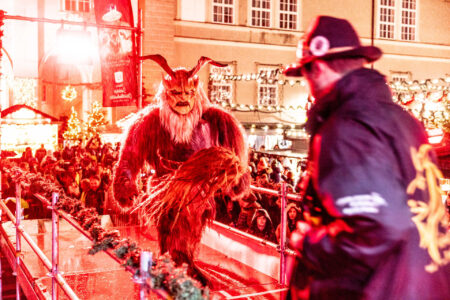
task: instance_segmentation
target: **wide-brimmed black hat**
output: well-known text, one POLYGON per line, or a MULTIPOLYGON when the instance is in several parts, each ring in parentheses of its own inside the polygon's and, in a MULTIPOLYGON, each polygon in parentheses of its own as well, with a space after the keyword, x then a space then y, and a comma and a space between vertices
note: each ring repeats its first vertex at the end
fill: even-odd
POLYGON ((293 76, 297 77, 302 76, 301 72, 301 68, 305 65, 317 59, 329 60, 339 58, 363 57, 369 62, 375 61, 381 57, 382 52, 378 47, 370 46, 362 46, 359 38, 353 26, 346 20, 328 16, 317 16, 311 24, 304 37, 299 41, 296 54, 298 61, 286 67, 283 72, 287 76, 293 76))

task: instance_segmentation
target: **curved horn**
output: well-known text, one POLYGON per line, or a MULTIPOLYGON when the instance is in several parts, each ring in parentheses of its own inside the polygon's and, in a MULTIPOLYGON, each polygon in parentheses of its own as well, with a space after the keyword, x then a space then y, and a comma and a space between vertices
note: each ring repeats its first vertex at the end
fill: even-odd
POLYGON ((169 66, 166 59, 164 57, 159 54, 153 54, 155 55, 151 55, 141 56, 140 58, 141 60, 150 59, 154 61, 160 65, 166 72, 170 77, 175 78, 175 74, 174 72, 169 66))
POLYGON ((205 64, 209 63, 215 66, 220 67, 226 67, 227 65, 228 64, 223 64, 213 60, 207 57, 203 56, 198 60, 198 61, 197 65, 189 71, 189 78, 195 75, 205 64))

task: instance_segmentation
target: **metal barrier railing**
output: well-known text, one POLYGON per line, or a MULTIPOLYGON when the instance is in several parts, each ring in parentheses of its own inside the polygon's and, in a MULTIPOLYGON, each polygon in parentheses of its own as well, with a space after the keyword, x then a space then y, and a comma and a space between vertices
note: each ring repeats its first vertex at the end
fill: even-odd
MULTIPOLYGON (((282 182, 280 191, 270 189, 266 188, 258 187, 252 185, 251 190, 261 193, 277 196, 281 199, 281 219, 280 226, 281 224, 280 232, 281 230, 280 239, 280 245, 275 247, 279 247, 280 257, 280 277, 279 281, 281 285, 286 285, 286 254, 294 255, 295 253, 291 250, 286 248, 287 215, 286 209, 287 205, 287 199, 296 201, 300 201, 303 199, 298 195, 287 193, 287 186, 286 182, 282 182)), ((270 247, 270 244, 276 245, 272 243, 267 243, 270 247)))
POLYGON ((47 207, 52 210, 52 261, 50 261, 29 234, 25 232, 21 223, 21 195, 20 184, 16 184, 16 212, 14 216, 4 202, 0 200, 0 207, 2 212, 5 212, 10 221, 14 224, 16 231, 15 273, 16 279, 16 299, 20 300, 20 286, 18 278, 20 266, 22 262, 20 258, 21 250, 21 238, 23 237, 28 244, 47 269, 49 272, 49 276, 52 277, 52 299, 57 299, 58 297, 57 286, 59 285, 61 288, 70 299, 79 299, 79 298, 58 271, 58 217, 56 213, 56 203, 58 196, 55 192, 52 198, 53 205, 47 207))
MULTIPOLYGON (((51 262, 33 240, 29 234, 25 232, 21 223, 21 195, 20 184, 16 184, 16 212, 14 216, 4 202, 0 200, 0 214, 4 211, 16 228, 16 251, 15 256, 16 294, 18 300, 20 299, 20 287, 18 278, 18 274, 21 262, 20 256, 21 250, 21 237, 23 237, 37 256, 43 263, 49 272, 49 276, 52 277, 52 299, 58 299, 58 284, 61 288, 70 299, 79 299, 78 297, 58 271, 59 257, 58 252, 59 248, 58 241, 59 237, 58 233, 59 229, 59 216, 65 220, 86 237, 93 242, 92 236, 88 232, 84 230, 72 216, 65 212, 57 209, 56 205, 59 197, 58 193, 53 193, 51 202, 41 195, 35 194, 35 197, 39 200, 52 211, 52 258, 51 262)), ((237 229, 224 225, 229 230, 240 234, 277 249, 280 253, 280 284, 286 285, 286 254, 294 255, 293 251, 286 248, 286 211, 287 199, 297 201, 301 201, 301 196, 286 193, 286 183, 282 183, 280 191, 255 186, 251 186, 251 189, 256 192, 277 196, 281 198, 281 226, 280 245, 269 242, 237 229)), ((123 262, 109 249, 105 251, 108 255, 120 264, 123 262)), ((139 278, 135 281, 141 284, 140 298, 144 299, 143 285, 142 283, 146 281, 145 278, 139 278)), ((145 271, 148 267, 148 262, 143 262, 141 267, 145 271)), ((132 275, 135 271, 130 267, 125 267, 132 275)), ((0 294, 2 287, 0 279, 0 294)))
MULTIPOLYGON (((45 267, 49 270, 49 276, 52 277, 52 300, 58 299, 58 292, 57 285, 59 285, 68 297, 70 299, 78 300, 79 298, 61 275, 58 270, 59 257, 58 253, 59 247, 58 243, 59 235, 59 217, 61 217, 91 241, 93 241, 91 235, 80 226, 70 215, 63 211, 57 209, 56 205, 59 197, 58 193, 52 193, 52 204, 44 197, 38 194, 33 195, 52 211, 52 261, 49 260, 33 240, 29 234, 25 232, 20 223, 21 219, 20 188, 20 184, 16 184, 16 216, 14 216, 4 202, 0 200, 0 214, 4 211, 16 228, 16 262, 15 266, 16 284, 16 292, 17 300, 20 300, 20 286, 18 278, 18 273, 21 262, 20 258, 21 244, 21 236, 25 239, 37 256, 43 263, 45 267)), ((144 275, 135 280, 140 284, 140 299, 145 299, 144 285, 148 283, 144 275)), ((109 249, 104 251, 112 258, 120 264, 123 262, 113 254, 114 253, 109 249)), ((141 270, 148 270, 149 260, 141 260, 141 270)), ((156 295, 165 297, 166 295, 162 291, 152 290, 156 295)), ((134 270, 128 266, 125 269, 134 275, 134 270)), ((142 257, 147 257, 148 253, 144 252, 145 255, 142 257)), ((2 293, 0 280, 0 295, 2 293)))

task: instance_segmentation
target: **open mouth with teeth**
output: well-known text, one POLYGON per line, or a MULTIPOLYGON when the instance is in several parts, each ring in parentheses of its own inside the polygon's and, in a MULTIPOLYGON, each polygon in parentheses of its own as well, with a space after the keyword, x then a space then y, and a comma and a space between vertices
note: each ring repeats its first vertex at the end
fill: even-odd
POLYGON ((179 101, 181 102, 177 102, 176 105, 178 107, 182 107, 189 106, 189 102, 187 101, 179 101))

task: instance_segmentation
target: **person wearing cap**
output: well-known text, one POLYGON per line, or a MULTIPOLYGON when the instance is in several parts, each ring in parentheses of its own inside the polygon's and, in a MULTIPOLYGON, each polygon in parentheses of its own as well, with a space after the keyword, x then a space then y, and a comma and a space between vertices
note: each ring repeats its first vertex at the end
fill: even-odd
POLYGON ((286 76, 304 76, 315 101, 309 112, 306 127, 311 136, 304 202, 307 210, 317 212, 320 224, 304 221, 297 222, 297 227, 291 235, 290 246, 297 254, 288 258, 287 279, 291 283, 287 299, 450 299, 449 266, 450 254, 445 214, 437 178, 442 175, 436 166, 435 156, 428 142, 423 126, 399 105, 393 103, 391 93, 383 75, 376 70, 365 68, 364 64, 374 62, 382 56, 382 51, 375 46, 362 46, 355 30, 347 20, 326 16, 317 16, 298 45, 297 53, 298 61, 284 69, 286 76))

